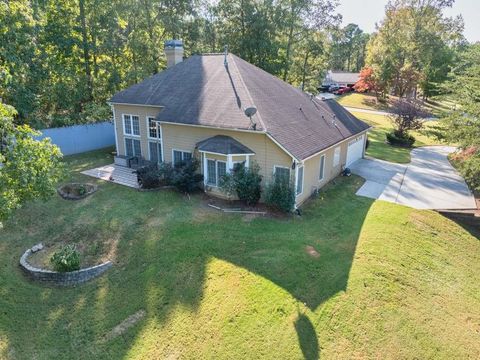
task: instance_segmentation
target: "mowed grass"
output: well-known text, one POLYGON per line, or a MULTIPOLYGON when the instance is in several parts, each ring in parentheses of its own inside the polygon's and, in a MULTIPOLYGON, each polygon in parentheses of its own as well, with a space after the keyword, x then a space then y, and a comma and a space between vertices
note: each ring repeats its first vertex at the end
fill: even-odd
MULTIPOLYGON (((375 158, 398 163, 409 163, 411 158, 410 155, 411 149, 391 145, 386 142, 386 134, 392 131, 393 127, 391 121, 388 116, 358 112, 352 111, 352 114, 371 125, 373 128, 369 133, 370 145, 366 152, 367 155, 375 158)), ((417 139, 415 140, 414 147, 433 145, 443 144, 429 134, 429 130, 434 130, 440 125, 435 121, 430 121, 425 123, 425 124, 422 130, 409 132, 417 139)))
POLYGON ((111 156, 101 151, 68 159, 74 180, 96 182, 100 188, 94 195, 78 202, 66 201, 54 196, 47 202, 29 204, 15 214, 0 233, 0 359, 304 359, 354 358, 409 359, 478 359, 480 355, 480 241, 458 225, 434 212, 417 210, 355 196, 355 191, 364 181, 357 177, 339 178, 325 188, 319 197, 306 205, 301 217, 278 219, 223 214, 206 207, 201 195, 188 198, 170 191, 144 193, 82 176, 76 171, 111 161, 111 156), (113 268, 101 278, 76 288, 62 289, 46 287, 27 281, 18 266, 19 257, 26 248, 53 237, 68 237, 73 231, 87 239, 101 234, 115 245, 113 268), (115 337, 108 336, 113 328, 140 310, 145 310, 145 317, 115 337), (306 252, 306 246, 313 246, 320 256, 314 257, 306 252))
MULTIPOLYGON (((389 108, 394 100, 399 98, 390 95, 386 101, 382 102, 378 101, 373 94, 355 93, 348 93, 338 97, 335 99, 343 106, 363 109, 381 111, 388 111, 389 108)), ((456 107, 455 102, 451 99, 445 99, 430 99, 422 103, 424 108, 434 116, 440 117, 442 115, 451 111, 456 107)))

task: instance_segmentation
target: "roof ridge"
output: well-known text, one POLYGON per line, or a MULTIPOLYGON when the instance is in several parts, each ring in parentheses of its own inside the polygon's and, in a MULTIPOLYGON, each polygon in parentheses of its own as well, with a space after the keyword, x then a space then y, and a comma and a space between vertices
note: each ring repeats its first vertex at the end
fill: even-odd
MULTIPOLYGON (((240 81, 241 81, 249 99, 253 107, 255 104, 248 88, 246 85, 242 75, 238 68, 237 64, 236 63, 234 54, 229 54, 233 61, 232 62, 234 65, 237 73, 238 73, 240 81)), ((262 119, 261 115, 257 107, 257 112, 256 114, 258 117, 260 124, 261 122, 262 127, 264 130, 264 132, 268 132, 267 128, 264 123, 262 119)))

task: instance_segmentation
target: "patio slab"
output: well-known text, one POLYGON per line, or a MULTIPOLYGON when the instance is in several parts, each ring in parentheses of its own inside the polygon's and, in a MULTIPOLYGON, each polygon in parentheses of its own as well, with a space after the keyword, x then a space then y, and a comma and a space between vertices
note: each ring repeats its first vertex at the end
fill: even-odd
POLYGON ((111 182, 129 187, 138 189, 139 187, 136 174, 133 173, 133 169, 113 164, 108 165, 83 171, 81 173, 85 175, 111 182))

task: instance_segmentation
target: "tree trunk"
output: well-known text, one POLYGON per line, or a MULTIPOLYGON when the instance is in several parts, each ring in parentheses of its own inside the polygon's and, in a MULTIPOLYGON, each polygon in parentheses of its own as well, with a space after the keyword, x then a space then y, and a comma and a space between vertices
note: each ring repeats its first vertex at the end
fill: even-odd
POLYGON ((305 87, 306 73, 306 69, 309 55, 309 51, 307 50, 304 58, 304 62, 302 72, 302 90, 303 92, 305 87))
POLYGON ((87 29, 86 25, 85 4, 85 0, 79 0, 79 7, 81 26, 82 39, 82 43, 84 63, 84 69, 87 82, 87 96, 85 100, 89 101, 93 98, 92 91, 93 88, 92 81, 90 65, 90 56, 88 40, 87 29))
POLYGON ((290 20, 290 24, 288 37, 286 49, 286 57, 284 70, 283 77, 283 81, 286 81, 288 76, 290 64, 290 56, 291 48, 293 40, 294 24, 294 18, 295 10, 293 4, 291 5, 290 20))

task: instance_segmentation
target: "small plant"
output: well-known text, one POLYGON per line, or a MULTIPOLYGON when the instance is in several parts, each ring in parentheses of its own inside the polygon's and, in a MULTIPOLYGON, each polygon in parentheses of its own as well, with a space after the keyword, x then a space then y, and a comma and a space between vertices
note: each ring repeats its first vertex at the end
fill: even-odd
POLYGON ((82 184, 78 186, 78 195, 81 196, 85 195, 87 193, 87 189, 85 185, 82 184))
POLYGON ((55 271, 62 272, 68 272, 75 271, 80 269, 80 256, 74 245, 67 245, 62 248, 58 251, 53 254, 50 260, 53 266, 55 271))
POLYGON ((224 193, 225 193, 229 196, 236 194, 239 199, 249 206, 253 206, 257 204, 261 197, 261 186, 262 176, 259 174, 260 168, 257 163, 252 163, 250 167, 247 168, 243 163, 236 165, 231 173, 224 176, 221 180, 220 187, 224 193))
POLYGON ((266 189, 265 200, 266 204, 276 209, 286 213, 293 211, 295 203, 295 188, 294 184, 290 180, 274 175, 273 177, 274 181, 267 185, 266 189))

